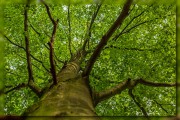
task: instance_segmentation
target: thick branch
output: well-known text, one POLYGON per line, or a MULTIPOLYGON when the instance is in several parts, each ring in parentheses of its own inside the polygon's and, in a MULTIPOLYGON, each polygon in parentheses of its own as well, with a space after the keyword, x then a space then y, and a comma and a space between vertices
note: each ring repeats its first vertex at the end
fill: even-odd
POLYGON ((24 33, 25 37, 25 45, 26 55, 27 61, 28 77, 28 85, 34 93, 36 93, 40 98, 40 94, 41 90, 40 92, 39 88, 36 87, 33 81, 34 81, 32 68, 31 57, 29 44, 29 40, 28 27, 29 27, 28 24, 28 10, 30 2, 30 0, 27 0, 27 3, 25 7, 24 14, 24 29, 25 35, 24 33))
POLYGON ((57 21, 54 20, 52 16, 48 5, 42 0, 41 0, 44 5, 45 5, 47 13, 53 25, 53 29, 52 34, 50 40, 48 44, 50 48, 50 54, 49 55, 51 68, 50 68, 53 79, 53 84, 55 84, 56 86, 57 83, 56 70, 54 58, 54 41, 56 33, 58 23, 58 19, 57 21))
POLYGON ((146 111, 142 105, 137 101, 136 100, 136 99, 132 92, 132 88, 131 90, 130 88, 128 92, 131 97, 135 103, 140 109, 144 115, 144 116, 148 117, 148 115, 146 111))
POLYGON ((97 5, 97 10, 93 13, 89 27, 85 36, 85 40, 82 48, 83 48, 84 51, 87 44, 88 43, 91 36, 91 34, 92 26, 96 18, 102 4, 98 4, 100 5, 97 5))
POLYGON ((128 88, 128 84, 129 80, 125 80, 127 81, 122 82, 116 86, 112 88, 105 91, 103 91, 99 93, 95 93, 95 101, 94 102, 96 106, 99 102, 100 102, 109 98, 117 94, 119 94, 124 90, 127 88, 128 88))
POLYGON ((141 79, 131 80, 129 79, 124 81, 124 82, 119 83, 118 85, 112 88, 105 91, 103 91, 99 93, 95 93, 95 102, 94 100, 95 105, 102 101, 107 99, 117 94, 119 94, 124 90, 128 88, 128 89, 132 89, 138 85, 138 84, 147 85, 145 86, 160 87, 175 87, 180 84, 176 83, 157 83, 145 80, 144 80, 140 78, 141 79))
POLYGON ((41 2, 45 5, 47 13, 50 19, 53 24, 56 24, 56 22, 53 18, 50 12, 49 6, 43 1, 45 0, 41 0, 41 2))
POLYGON ((27 2, 24 13, 24 29, 25 35, 24 33, 25 37, 25 41, 26 53, 27 63, 28 75, 29 79, 28 80, 28 84, 31 80, 32 82, 34 78, 33 79, 32 65, 30 55, 29 41, 28 30, 28 14, 29 2, 31 1, 27 0, 27 2))
POLYGON ((28 87, 39 97, 41 97, 43 91, 38 87, 35 85, 33 81, 30 81, 30 83, 28 83, 28 87))
POLYGON ((124 6, 122 11, 117 19, 106 33, 104 34, 99 43, 96 47, 96 48, 90 58, 85 68, 85 71, 83 72, 83 76, 88 76, 90 73, 92 69, 94 64, 101 52, 103 48, 107 43, 110 38, 117 28, 121 26, 124 20, 128 15, 129 10, 133 0, 127 0, 124 6))

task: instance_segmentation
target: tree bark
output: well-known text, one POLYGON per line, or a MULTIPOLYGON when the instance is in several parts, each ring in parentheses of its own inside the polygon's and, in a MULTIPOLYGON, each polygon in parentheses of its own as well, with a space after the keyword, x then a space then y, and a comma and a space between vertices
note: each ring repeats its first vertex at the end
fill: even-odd
MULTIPOLYGON (((59 116, 59 117, 66 116, 97 116, 94 109, 93 102, 91 94, 91 90, 89 86, 88 79, 88 77, 82 77, 79 65, 79 63, 76 59, 75 61, 68 63, 57 75, 58 84, 56 85, 46 93, 42 96, 41 100, 35 104, 29 109, 24 113, 24 116, 59 116)), ((79 117, 76 119, 81 120, 96 120, 99 118, 95 117, 79 117)), ((33 117, 27 117, 27 120, 34 119, 33 117)), ((71 118, 64 117, 59 119, 67 119, 69 120, 71 118)), ((58 119, 55 117, 51 117, 52 120, 53 119, 58 119)), ((41 118, 44 120, 46 117, 41 118)), ((48 120, 51 119, 47 117, 48 120)), ((73 120, 75 119, 74 117, 73 120)))

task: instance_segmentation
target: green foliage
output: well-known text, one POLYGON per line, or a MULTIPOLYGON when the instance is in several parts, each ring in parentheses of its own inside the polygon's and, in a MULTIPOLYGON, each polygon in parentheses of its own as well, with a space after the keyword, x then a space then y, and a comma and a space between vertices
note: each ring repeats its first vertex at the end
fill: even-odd
MULTIPOLYGON (((0 59, 1 57, 0 62, 0 94, 1 94, 2 90, 3 92, 4 86, 4 80, 3 82, 4 76, 4 58, 3 60, 4 56, 3 52, 4 54, 3 50, 4 52, 4 46, 3 48, 4 44, 4 41, 3 36, 0 35, 0 59)), ((4 101, 4 96, 3 95, 0 95, 0 116, 5 113, 3 111, 4 105, 3 107, 4 103, 3 105, 4 101)), ((4 14, 0 13, 0 29, 4 28, 3 27, 3 18, 2 20, 3 16, 3 15, 4 14)), ((0 11, 2 11, 2 7, 0 4, 0 11)))
MULTIPOLYGON (((177 9, 178 7, 177 12, 177 47, 178 45, 177 49, 177 53, 179 53, 180 51, 180 46, 179 48, 180 42, 179 43, 180 37, 180 8, 179 10, 180 6, 180 1, 177 1, 177 9)), ((180 93, 179 95, 180 91, 179 93, 180 89, 178 86, 178 93, 177 91, 178 95, 178 105, 180 105, 180 97, 179 99, 180 93)), ((177 73, 178 72, 177 74, 180 74, 179 68, 180 70, 180 65, 178 64, 177 63, 178 69, 177 73)), ((180 81, 180 77, 178 75, 177 77, 177 81, 179 82, 180 81)), ((179 63, 180 59, 180 56, 177 56, 177 60, 179 63)), ((178 106, 178 115, 180 112, 180 106, 178 106)))
MULTIPOLYGON (((114 36, 123 30, 123 29, 131 20, 135 16, 146 10, 142 15, 134 20, 128 27, 128 29, 139 23, 146 21, 148 22, 139 26, 128 33, 121 36, 115 41, 111 39, 96 62, 90 76, 91 87, 96 91, 100 91, 111 88, 128 78, 134 79, 141 78, 155 82, 161 82, 174 83, 176 80, 176 18, 175 4, 170 5, 154 5, 149 8, 148 5, 135 5, 134 9, 125 21, 120 29, 115 32, 114 36), (116 48, 110 47, 112 46, 116 46, 116 48)), ((29 11, 29 26, 30 50, 34 57, 43 62, 44 67, 38 62, 32 58, 34 79, 39 87, 44 88, 51 80, 49 73, 44 68, 50 69, 49 58, 49 50, 47 49, 48 43, 53 27, 49 18, 43 5, 39 5, 31 4, 29 11)), ((175 88, 157 88, 144 86, 140 85, 135 88, 133 92, 138 100, 145 108, 148 114, 152 116, 164 116, 175 115, 176 111, 176 92, 175 88), (168 112, 164 111, 159 104, 161 104, 168 112)), ((5 86, 9 86, 14 87, 21 83, 27 83, 27 67, 24 50, 6 42, 5 53, 5 68, 6 72, 5 77, 5 86)), ((90 23, 92 14, 95 10, 95 4, 72 4, 70 8, 71 25, 72 51, 74 52, 81 47, 87 30, 90 23)), ((97 114, 103 116, 141 116, 143 115, 141 111, 128 94, 128 91, 123 91, 122 93, 100 103, 96 108, 97 114)), ((59 20, 55 43, 55 53, 57 57, 56 61, 58 70, 62 67, 62 63, 57 61, 68 61, 70 57, 68 46, 68 32, 67 9, 67 5, 50 5, 50 9, 54 18, 59 20)), ((4 33, 15 43, 25 47, 23 25, 23 17, 24 4, 14 4, 5 6, 4 11, 4 33)), ((110 5, 104 4, 101 8, 92 28, 92 34, 90 40, 89 50, 93 51, 93 50, 98 43, 102 36, 109 28, 117 17, 122 8, 122 4, 114 5, 110 5)), ((6 114, 14 114, 19 115, 29 106, 39 99, 29 89, 24 88, 19 90, 8 93, 5 99, 5 106, 4 110, 6 114)), ((83 64, 86 63, 91 54, 89 54, 83 64)))
MULTIPOLYGON (((100 59, 96 62, 93 70, 92 83, 93 88, 97 91, 101 91, 106 89, 111 88, 120 82, 129 78, 135 79, 138 78, 143 78, 151 81, 158 82, 175 82, 176 80, 176 29, 176 25, 174 21, 176 20, 175 13, 175 7, 163 6, 154 6, 142 15, 141 18, 134 22, 135 23, 146 20, 153 20, 153 21, 138 27, 131 32, 120 37, 116 42, 112 41, 109 44, 109 46, 113 45, 119 48, 109 48, 105 49, 101 55, 100 59), (172 14, 169 17, 168 14, 172 14), (101 78, 98 81, 99 76, 101 78), (166 14, 164 17, 164 12, 166 14)), ((145 108, 150 115, 155 116, 171 114, 171 115, 175 115, 176 111, 175 107, 176 105, 176 88, 155 88, 142 86, 138 86, 135 90, 135 95, 141 100, 140 103, 144 103, 145 108), (165 109, 169 110, 167 114, 159 105, 153 101, 158 100, 163 105, 165 109), (170 108, 170 106, 174 106, 174 108, 170 108)), ((141 111, 137 107, 129 97, 126 91, 126 94, 121 93, 122 97, 116 101, 113 98, 99 104, 97 108, 99 115, 116 115, 120 116, 133 115, 142 115, 141 111), (126 110, 122 109, 127 105, 133 107, 133 109, 127 108, 126 110), (112 110, 108 109, 107 111, 108 106, 112 106, 112 110), (125 103, 129 101, 129 103, 125 103), (116 106, 114 109, 113 107, 116 106)), ((136 14, 144 9, 148 6, 137 6, 138 9, 136 14)), ((125 22, 124 27, 132 17, 130 16, 125 22)), ((133 13, 130 14, 134 17, 133 13)), ((124 28, 122 26, 121 30, 124 28)))
MULTIPOLYGON (((4 114, 3 110, 4 106, 3 107, 4 103, 3 105, 4 101, 4 95, 1 95, 1 94, 3 91, 4 87, 4 83, 3 78, 4 80, 4 66, 3 62, 4 64, 4 59, 0 59, 0 104, 1 102, 0 107, 0 115, 4 114)), ((3 51, 4 51, 3 47, 4 43, 2 36, 0 36, 0 58, 3 58, 4 56, 3 51)))

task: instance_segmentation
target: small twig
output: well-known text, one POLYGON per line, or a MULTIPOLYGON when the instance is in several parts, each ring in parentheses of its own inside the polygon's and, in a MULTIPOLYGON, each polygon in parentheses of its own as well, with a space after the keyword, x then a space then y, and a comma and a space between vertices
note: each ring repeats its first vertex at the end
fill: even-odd
MULTIPOLYGON (((128 29, 127 28, 133 22, 134 19, 136 19, 137 17, 141 16, 146 10, 149 10, 147 9, 145 10, 145 11, 142 12, 138 15, 137 16, 133 17, 133 19, 126 25, 125 28, 119 33, 117 35, 115 35, 115 37, 112 38, 112 40, 115 40, 116 41, 122 35, 126 33, 129 33, 132 29, 137 28, 138 26, 145 24, 145 23, 151 22, 157 19, 162 19, 163 17, 158 17, 151 20, 149 20, 139 23, 131 27, 131 28, 128 29), (127 30, 126 30, 127 29, 127 30)), ((169 16, 173 14, 167 15, 166 16, 169 16)), ((150 7, 152 6, 152 5, 150 7)), ((165 17, 165 16, 164 16, 165 17)))
MULTIPOLYGON (((38 36, 41 36, 41 33, 37 31, 31 23, 29 23, 31 28, 33 29, 36 34, 38 34, 38 36)), ((29 21, 29 20, 28 19, 28 21, 29 21)))
POLYGON ((25 74, 24 76, 22 75, 17 74, 10 71, 10 69, 6 69, 6 73, 16 76, 19 78, 25 77, 25 74))
POLYGON ((131 10, 130 8, 129 14, 133 11, 136 5, 135 3, 132 8, 131 10))
POLYGON ((84 51, 87 43, 89 44, 89 40, 91 36, 92 26, 96 18, 102 4, 103 3, 99 4, 97 6, 97 10, 93 13, 89 27, 87 30, 87 32, 85 36, 85 40, 83 44, 83 47, 82 47, 84 51))
POLYGON ((24 50, 26 50, 23 46, 19 45, 11 40, 1 31, 0 32, 11 44, 20 48, 24 50))
MULTIPOLYGON (((27 60, 27 58, 22 56, 17 53, 16 55, 23 59, 27 60)), ((32 62, 32 66, 36 67, 39 71, 40 69, 40 68, 34 64, 32 62)), ((46 70, 46 72, 47 72, 47 71, 46 70)), ((48 73, 49 73, 49 72, 48 71, 48 73)))
POLYGON ((28 85, 24 83, 22 83, 13 88, 3 93, 5 93, 6 94, 14 90, 18 90, 22 88, 29 86, 28 85))
MULTIPOLYGON (((138 27, 139 26, 144 24, 147 23, 151 22, 157 19, 162 19, 164 17, 158 17, 151 20, 149 20, 142 22, 141 22, 135 25, 128 29, 121 32, 114 37, 113 40, 117 40, 120 36, 126 33, 128 33, 132 30, 138 27)), ((166 15, 169 16, 171 15, 166 15)))
POLYGON ((35 57, 31 54, 29 55, 36 61, 40 63, 41 63, 42 66, 49 74, 50 72, 46 67, 43 62, 35 57))
MULTIPOLYGON (((64 64, 65 62, 59 59, 58 58, 56 54, 54 52, 54 55, 57 61, 64 64)), ((44 45, 49 51, 50 49, 45 43, 44 45)))
POLYGON ((135 103, 140 109, 144 115, 144 116, 148 117, 148 115, 145 109, 144 110, 144 106, 143 108, 142 105, 137 101, 136 101, 135 97, 132 92, 132 89, 129 89, 128 93, 131 97, 135 103))
POLYGON ((160 87, 173 87, 179 85, 178 83, 158 83, 145 80, 141 78, 134 81, 136 81, 136 84, 142 84, 147 86, 160 87))
POLYGON ((150 49, 142 48, 144 49, 140 48, 129 48, 119 47, 111 45, 109 46, 107 46, 103 49, 116 48, 114 49, 125 50, 129 50, 142 51, 153 51, 154 52, 156 50, 160 50, 157 48, 152 48, 154 49, 148 48, 150 49))
POLYGON ((129 32, 133 29, 139 26, 152 21, 154 20, 149 21, 151 20, 148 21, 145 21, 137 24, 130 28, 125 31, 121 32, 121 34, 119 36, 121 35, 129 32))
MULTIPOLYGON (((19 48, 24 49, 22 50, 26 51, 26 47, 25 49, 24 47, 19 45, 15 43, 11 40, 4 34, 0 31, 1 34, 13 45, 18 47, 19 48)), ((41 63, 41 64, 48 73, 49 71, 45 66, 42 61, 41 61, 35 57, 30 53, 30 56, 36 61, 40 63, 41 63)))
POLYGON ((159 103, 155 100, 152 100, 161 107, 161 109, 162 109, 167 113, 169 112, 161 105, 164 105, 159 103))
POLYGON ((68 27, 69 25, 68 32, 69 32, 68 35, 68 40, 69 44, 68 45, 71 57, 73 56, 72 52, 71 43, 71 24, 70 11, 70 3, 68 6, 68 17, 67 15, 68 23, 68 27))
POLYGON ((113 40, 115 40, 116 41, 119 36, 122 35, 122 34, 127 28, 134 20, 142 15, 146 10, 143 11, 139 14, 138 15, 133 17, 130 21, 123 29, 120 33, 113 38, 113 40))

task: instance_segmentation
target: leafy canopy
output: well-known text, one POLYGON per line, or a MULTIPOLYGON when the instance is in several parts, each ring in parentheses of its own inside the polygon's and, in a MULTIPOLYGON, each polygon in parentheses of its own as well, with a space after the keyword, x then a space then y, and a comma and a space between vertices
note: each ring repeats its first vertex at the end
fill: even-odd
MULTIPOLYGON (((176 78, 176 17, 176 9, 174 4, 162 5, 143 5, 135 4, 132 8, 131 12, 122 25, 115 33, 109 41, 94 66, 90 76, 90 80, 91 86, 94 91, 101 91, 113 87, 127 78, 137 79, 135 78, 143 78, 155 82, 165 82, 170 83, 175 82, 176 78), (128 31, 115 40, 113 38, 127 26, 128 31), (130 21, 141 12, 144 12, 136 18, 129 24, 130 21), (129 29, 140 23, 143 23, 133 29, 129 29)), ((53 26, 47 14, 44 6, 32 4, 29 10, 29 17, 28 22, 29 26, 30 50, 34 57, 43 62, 41 63, 34 59, 32 59, 34 78, 37 85, 41 88, 43 88, 49 84, 52 80, 48 71, 50 67, 49 60, 49 51, 47 45, 53 26)), ((143 105, 149 115, 155 116, 176 115, 176 88, 157 88, 140 85, 132 92, 135 94, 137 101, 143 105)), ((7 41, 6 43, 4 54, 5 54, 5 89, 6 91, 15 86, 22 83, 26 83, 28 78, 25 51, 21 48, 7 41)), ((74 53, 82 45, 91 20, 92 15, 96 8, 96 4, 72 4, 70 7, 72 50, 74 53)), ((70 54, 68 44, 68 23, 67 18, 68 10, 68 6, 63 4, 57 5, 50 4, 50 9, 54 18, 59 20, 59 22, 54 46, 57 70, 63 66, 63 62, 70 59, 70 54)), ((97 115, 120 116, 136 116, 143 115, 141 111, 128 94, 128 91, 124 90, 120 95, 117 95, 97 105, 96 109, 97 115)), ((4 7, 4 32, 12 42, 21 46, 25 46, 24 35, 24 28, 23 24, 24 20, 24 4, 9 4, 4 7)), ((92 51, 98 43, 103 34, 106 32, 117 17, 122 8, 122 4, 111 5, 103 4, 93 25, 92 32, 89 44, 89 50, 92 51)), ((4 108, 5 114, 12 114, 19 115, 29 106, 38 100, 38 98, 29 88, 24 88, 7 93, 5 100, 5 104, 4 108)), ((89 54, 82 64, 82 69, 90 56, 90 55, 89 54)))

